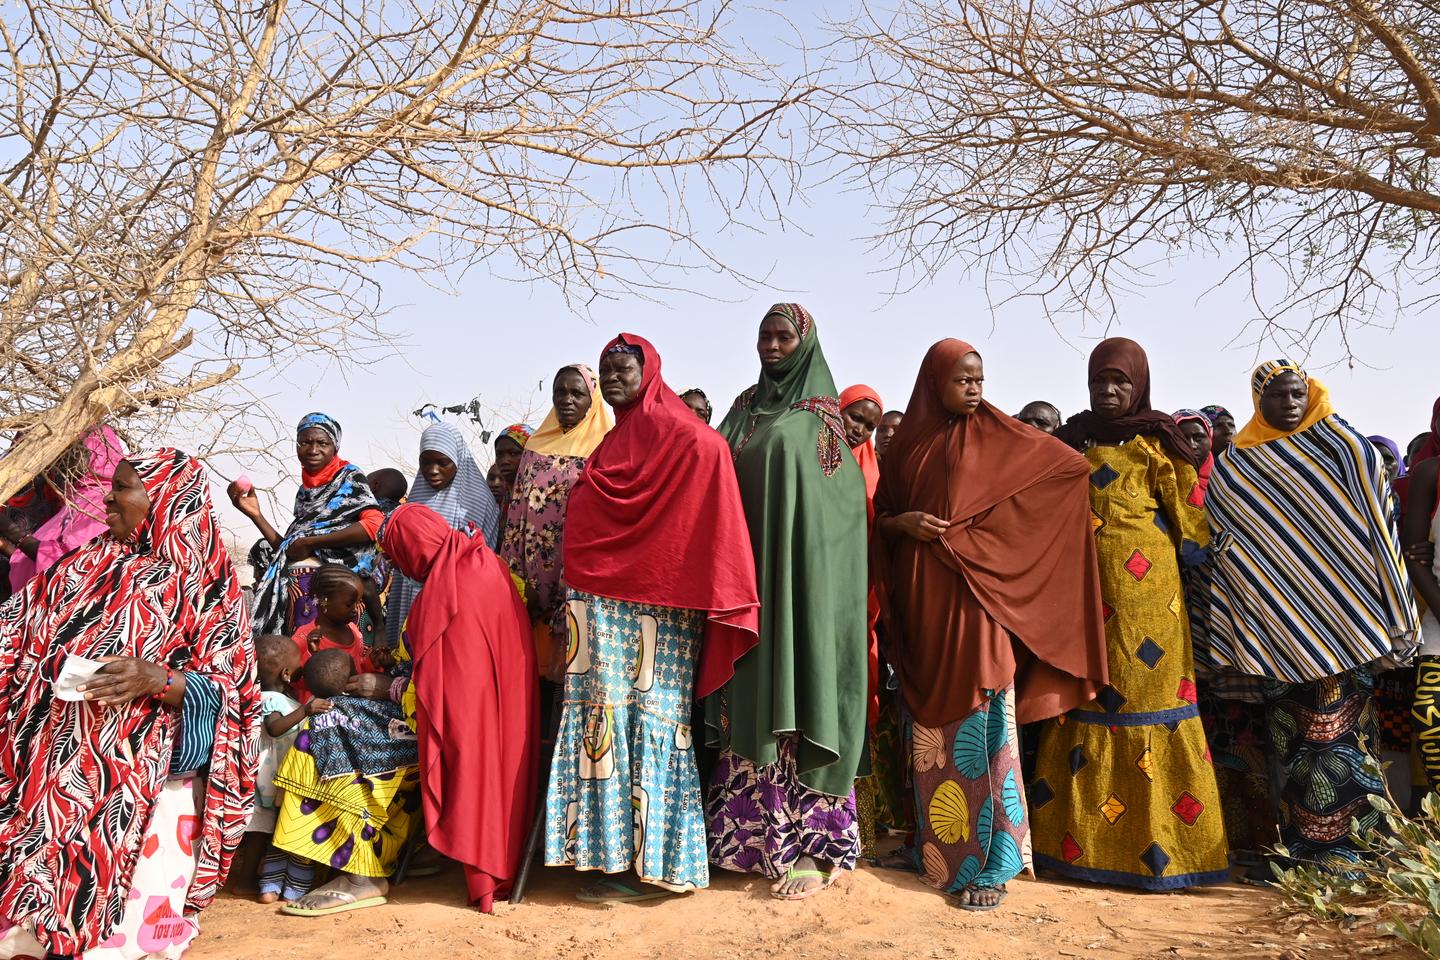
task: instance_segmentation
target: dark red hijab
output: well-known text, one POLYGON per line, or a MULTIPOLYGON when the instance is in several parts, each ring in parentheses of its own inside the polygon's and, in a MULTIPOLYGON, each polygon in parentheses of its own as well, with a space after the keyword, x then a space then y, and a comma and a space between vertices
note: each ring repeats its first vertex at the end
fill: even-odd
POLYGON ((481 533, 471 537, 452 529, 440 515, 420 504, 404 504, 391 513, 380 535, 385 554, 402 574, 423 584, 408 614, 403 636, 413 661, 420 771, 429 844, 442 854, 464 864, 470 901, 489 913, 495 896, 505 897, 517 871, 533 815, 539 756, 538 702, 535 655, 528 615, 511 579, 509 568, 488 548, 481 533))
POLYGON ((594 450, 571 493, 566 518, 563 561, 567 585, 587 593, 635 603, 705 611, 709 617, 695 685, 697 699, 715 691, 731 679, 734 662, 758 643, 759 605, 752 548, 729 447, 718 433, 700 421, 661 378, 661 358, 647 339, 623 333, 608 343, 602 355, 616 345, 636 346, 643 354, 643 375, 639 394, 632 404, 615 409, 616 425, 594 450))
POLYGON ((1168 451, 1199 469, 1203 461, 1170 415, 1153 409, 1151 403, 1148 358, 1140 344, 1127 338, 1109 338, 1097 345, 1089 357, 1087 378, 1091 380, 1103 370, 1114 370, 1124 374, 1133 386, 1131 405, 1120 418, 1108 421, 1089 409, 1071 417, 1054 435, 1077 450, 1083 450, 1089 443, 1120 444, 1142 434, 1157 437, 1168 451))
POLYGON ((984 701, 984 691, 1017 684, 1017 722, 1027 723, 1057 715, 1088 701, 1109 679, 1100 582, 1090 516, 1088 462, 1062 443, 1013 419, 985 401, 972 416, 954 416, 942 406, 941 393, 959 359, 976 350, 966 342, 948 338, 933 345, 925 357, 903 420, 883 460, 875 507, 878 516, 921 510, 953 523, 943 536, 927 544, 904 536, 888 542, 877 536, 875 573, 888 623, 889 652, 909 711, 924 725, 941 726, 964 717, 984 701))

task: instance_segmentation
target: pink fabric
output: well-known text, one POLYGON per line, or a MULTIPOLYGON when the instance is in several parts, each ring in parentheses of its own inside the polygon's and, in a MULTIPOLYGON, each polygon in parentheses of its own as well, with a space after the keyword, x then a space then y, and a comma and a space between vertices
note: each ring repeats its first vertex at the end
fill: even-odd
POLYGON ((124 446, 110 427, 101 425, 83 440, 91 459, 90 475, 80 480, 73 489, 65 491, 65 501, 57 513, 33 533, 39 544, 35 560, 31 560, 23 551, 17 550, 10 560, 10 584, 13 592, 19 592, 37 573, 48 569, 67 553, 85 544, 106 531, 104 498, 109 491, 115 470, 125 455, 124 446))

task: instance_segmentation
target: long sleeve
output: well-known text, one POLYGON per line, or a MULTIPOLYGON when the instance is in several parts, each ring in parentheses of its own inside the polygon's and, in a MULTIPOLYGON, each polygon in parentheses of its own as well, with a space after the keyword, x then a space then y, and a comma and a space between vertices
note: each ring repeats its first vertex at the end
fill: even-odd
POLYGON ((181 718, 170 766, 171 775, 197 770, 207 765, 210 761, 216 727, 221 709, 220 693, 212 682, 200 673, 184 672, 185 687, 180 708, 181 718))

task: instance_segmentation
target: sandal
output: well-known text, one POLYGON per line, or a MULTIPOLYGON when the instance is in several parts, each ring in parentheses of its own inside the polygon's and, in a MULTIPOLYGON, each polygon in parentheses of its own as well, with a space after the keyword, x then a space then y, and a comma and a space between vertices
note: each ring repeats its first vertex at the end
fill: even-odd
POLYGON ((876 868, 915 873, 919 872, 912 852, 907 852, 908 848, 901 848, 875 858, 872 862, 876 868))
POLYGON ((824 891, 834 884, 841 871, 835 870, 828 872, 812 869, 797 869, 792 866, 781 880, 777 882, 776 886, 787 881, 811 878, 820 878, 823 882, 817 886, 808 888, 794 894, 783 894, 772 889, 771 898, 787 901, 799 901, 808 899, 824 891))
POLYGON ((576 898, 579 902, 596 904, 605 903, 634 903, 654 901, 680 895, 676 892, 655 888, 648 890, 635 888, 624 882, 611 878, 604 878, 577 894, 576 898))
POLYGON ((336 915, 342 913, 385 905, 389 901, 386 896, 380 895, 363 898, 358 898, 351 894, 341 891, 327 891, 320 895, 340 901, 333 906, 318 908, 306 908, 287 903, 280 906, 279 912, 287 915, 314 918, 336 915))
POLYGON ((955 905, 961 909, 973 912, 988 912, 996 910, 1008 895, 1008 891, 1003 887, 971 886, 962 887, 958 893, 975 892, 979 891, 996 892, 998 896, 993 904, 984 904, 970 903, 957 901, 955 905))

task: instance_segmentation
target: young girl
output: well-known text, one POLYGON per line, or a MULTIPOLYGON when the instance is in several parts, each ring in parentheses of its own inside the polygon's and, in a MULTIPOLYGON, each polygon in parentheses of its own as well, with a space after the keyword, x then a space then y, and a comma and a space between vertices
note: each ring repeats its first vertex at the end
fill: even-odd
MULTIPOLYGON (((316 569, 310 580, 309 593, 317 601, 317 621, 303 627, 294 635, 293 644, 299 655, 299 667, 303 667, 313 653, 327 649, 341 649, 349 653, 357 673, 381 673, 384 655, 374 656, 364 643, 358 620, 364 604, 365 583, 360 576, 348 568, 338 564, 325 564, 316 569)), ((311 696, 297 668, 292 684, 302 702, 311 696)))
MULTIPOLYGON (((302 706, 294 699, 291 683, 300 670, 301 656, 291 639, 280 635, 264 635, 256 639, 257 664, 260 682, 263 725, 256 789, 256 811, 247 832, 273 834, 279 802, 278 791, 274 784, 275 773, 294 742, 298 726, 305 718, 331 710, 330 700, 313 698, 302 706)), ((314 881, 314 863, 280 850, 271 844, 261 865, 259 902, 269 904, 281 899, 294 900, 308 893, 314 881)))

